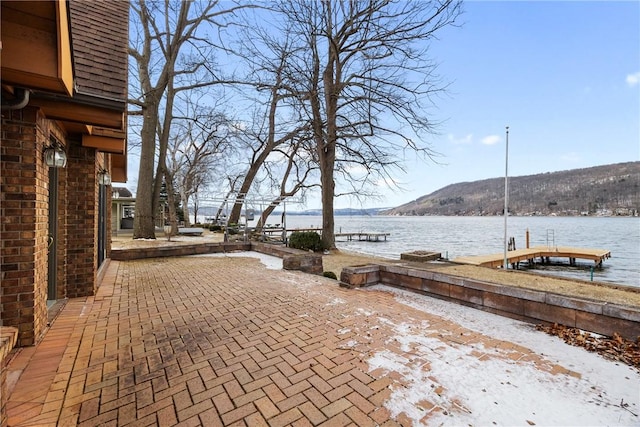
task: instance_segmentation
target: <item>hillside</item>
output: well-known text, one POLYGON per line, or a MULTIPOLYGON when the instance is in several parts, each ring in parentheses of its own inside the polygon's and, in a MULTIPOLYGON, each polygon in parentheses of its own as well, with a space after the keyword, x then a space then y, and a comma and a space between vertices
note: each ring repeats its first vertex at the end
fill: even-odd
MULTIPOLYGON (((509 177, 509 210, 512 215, 637 215, 640 210, 640 162, 629 162, 595 167, 516 177, 509 177)), ((408 203, 384 212, 391 215, 502 215, 504 203, 504 177, 471 182, 455 183, 408 203)))

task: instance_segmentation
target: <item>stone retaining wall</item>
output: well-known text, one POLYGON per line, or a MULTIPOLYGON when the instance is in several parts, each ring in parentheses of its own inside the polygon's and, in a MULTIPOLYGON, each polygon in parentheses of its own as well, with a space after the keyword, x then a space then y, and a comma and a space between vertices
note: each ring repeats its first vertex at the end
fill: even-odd
POLYGON ((188 245, 180 245, 162 246, 138 248, 120 249, 112 249, 111 254, 111 259, 121 261, 160 257, 168 257, 194 255, 200 254, 229 252, 240 251, 247 251, 251 250, 251 243, 237 242, 227 242, 225 243, 219 242, 217 243, 203 243, 188 245))
POLYGON ((317 253, 309 252, 278 245, 269 244, 260 242, 251 242, 251 250, 282 258, 283 260, 283 268, 287 270, 296 270, 308 273, 322 275, 323 271, 322 255, 317 253))
POLYGON ((293 249, 283 246, 257 242, 220 242, 216 243, 204 243, 189 245, 180 245, 122 249, 111 249, 111 259, 123 261, 148 258, 182 256, 211 253, 217 253, 243 251, 254 251, 278 257, 283 259, 283 268, 289 270, 297 270, 313 274, 323 274, 322 254, 293 249))
POLYGON ((352 287, 360 287, 378 284, 383 284, 403 288, 520 320, 537 323, 543 322, 556 323, 608 336, 618 333, 623 337, 635 341, 640 335, 640 308, 568 296, 548 292, 489 283, 445 274, 408 267, 389 265, 365 265, 344 268, 340 278, 341 286, 352 287))

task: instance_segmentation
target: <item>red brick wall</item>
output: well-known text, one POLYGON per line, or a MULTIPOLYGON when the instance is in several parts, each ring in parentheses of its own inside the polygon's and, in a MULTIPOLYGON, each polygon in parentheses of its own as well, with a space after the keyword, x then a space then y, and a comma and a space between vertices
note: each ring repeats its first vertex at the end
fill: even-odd
MULTIPOLYGON (((22 110, 3 112, 0 145, 0 325, 15 326, 19 331, 17 344, 22 347, 34 344, 47 325, 49 221, 49 168, 44 164, 43 155, 44 148, 49 146, 53 136, 65 147, 68 159, 67 167, 58 169, 58 205, 57 268, 55 273, 57 277, 56 299, 94 295, 97 285, 98 190, 97 179, 98 165, 107 166, 109 158, 91 148, 82 147, 80 140, 70 140, 56 122, 48 120, 35 108, 26 108, 22 110)), ((107 257, 110 253, 110 237, 106 235, 107 257)), ((106 205, 110 206, 109 190, 106 205)))
POLYGON ((0 204, 1 280, 2 324, 17 327, 19 331, 18 345, 32 345, 42 331, 47 321, 46 301, 47 283, 47 248, 48 234, 47 225, 48 169, 43 163, 42 152, 48 137, 47 123, 35 108, 26 108, 22 110, 3 113, 2 128, 2 142, 0 150, 0 183, 1 189, 0 204))
POLYGON ((63 299, 68 297, 66 290, 67 262, 67 233, 68 229, 67 224, 67 211, 66 200, 68 199, 67 192, 67 168, 61 168, 58 172, 58 211, 57 216, 58 226, 57 247, 56 245, 57 255, 57 268, 56 272, 57 276, 56 284, 57 282, 56 299, 63 299))
POLYGON ((66 188, 67 192, 66 211, 66 248, 67 252, 66 277, 66 291, 69 298, 93 295, 96 287, 97 253, 97 213, 98 204, 96 155, 94 149, 82 147, 79 142, 71 143, 68 153, 66 188))
POLYGON ((68 158, 67 168, 59 169, 58 191, 57 282, 56 299, 93 295, 96 290, 98 189, 96 178, 98 160, 94 149, 82 147, 80 141, 66 141, 62 129, 41 115, 37 109, 27 108, 22 110, 3 113, 0 174, 1 178, 0 215, 0 265, 2 313, 0 317, 1 324, 19 328, 18 346, 33 345, 45 328, 47 323, 49 218, 49 168, 44 164, 42 152, 53 136, 65 145, 68 158))
MULTIPOLYGON (((34 218, 35 238, 34 263, 35 276, 33 308, 33 339, 27 344, 22 341, 26 339, 27 331, 19 331, 26 336, 19 336, 18 345, 31 345, 38 339, 46 327, 48 318, 47 302, 48 274, 49 218, 48 210, 49 202, 49 169, 44 162, 42 153, 45 147, 50 146, 50 135, 61 134, 54 123, 47 120, 40 112, 37 116, 36 131, 37 146, 33 161, 36 165, 36 181, 35 185, 36 199, 36 206, 34 218)), ((59 138, 60 142, 64 140, 59 138)))

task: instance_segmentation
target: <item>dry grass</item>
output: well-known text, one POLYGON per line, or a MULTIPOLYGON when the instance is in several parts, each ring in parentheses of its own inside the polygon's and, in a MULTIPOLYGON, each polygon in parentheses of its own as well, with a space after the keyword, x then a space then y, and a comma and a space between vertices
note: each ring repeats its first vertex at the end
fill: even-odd
POLYGON ((640 307, 640 289, 627 286, 619 286, 612 284, 592 282, 561 278, 514 270, 503 270, 467 265, 462 265, 450 263, 415 263, 403 262, 338 251, 334 251, 322 258, 325 271, 333 271, 338 277, 343 267, 375 263, 399 263, 433 271, 437 271, 455 276, 463 277, 493 283, 532 289, 593 300, 625 305, 640 307))

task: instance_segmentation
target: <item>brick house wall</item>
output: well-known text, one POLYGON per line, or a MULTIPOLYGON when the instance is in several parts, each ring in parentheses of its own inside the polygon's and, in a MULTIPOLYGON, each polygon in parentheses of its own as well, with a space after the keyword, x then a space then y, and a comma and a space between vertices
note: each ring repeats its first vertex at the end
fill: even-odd
POLYGON ((72 298, 93 295, 97 266, 96 252, 97 226, 97 185, 96 178, 97 172, 95 150, 82 147, 77 144, 71 144, 68 153, 67 178, 67 222, 66 226, 67 236, 67 297, 72 298))
POLYGON ((67 210, 66 202, 69 198, 67 189, 68 187, 67 180, 68 172, 67 168, 62 168, 58 170, 58 195, 57 202, 58 208, 57 212, 58 232, 56 248, 57 254, 56 283, 56 299, 63 299, 68 298, 66 287, 67 267, 68 250, 66 242, 67 242, 68 227, 67 210))
POLYGON ((46 305, 48 227, 48 168, 44 164, 41 154, 48 139, 48 129, 43 128, 46 123, 36 108, 26 108, 22 110, 7 112, 3 116, 0 167, 3 171, 1 179, 0 214, 0 238, 2 249, 0 265, 2 284, 2 323, 6 326, 15 326, 19 329, 18 345, 32 345, 46 324, 47 316, 46 305))
POLYGON ((18 331, 17 346, 32 346, 45 330, 48 319, 47 301, 48 297, 49 201, 49 169, 43 161, 43 152, 53 138, 62 143, 68 155, 67 167, 58 169, 58 209, 57 213, 58 231, 56 238, 57 264, 54 272, 57 278, 55 299, 89 296, 94 294, 97 287, 98 253, 98 191, 97 174, 99 169, 104 167, 108 157, 92 148, 82 147, 80 141, 69 140, 55 121, 47 120, 37 108, 26 108, 21 110, 3 111, 0 168, 0 248, 1 308, 0 325, 17 327, 18 331))
MULTIPOLYGON (((0 76, 2 105, 0 129, 0 427, 6 425, 4 367, 14 346, 34 345, 46 330, 49 319, 48 300, 93 295, 98 285, 97 277, 107 269, 97 266, 103 255, 107 265, 110 252, 110 228, 106 228, 102 241, 98 243, 99 205, 110 206, 110 188, 98 184, 98 171, 109 171, 119 183, 127 180, 126 112, 128 56, 129 1, 105 1, 97 8, 92 1, 39 1, 36 11, 32 2, 0 1, 0 26, 16 30, 2 33, 0 42, 3 53, 0 76), (67 168, 50 169, 44 162, 44 149, 52 145, 53 140, 68 156, 67 168), (97 250, 103 243, 106 253, 97 250)), ((109 221, 110 209, 104 209, 105 220, 109 221)))

